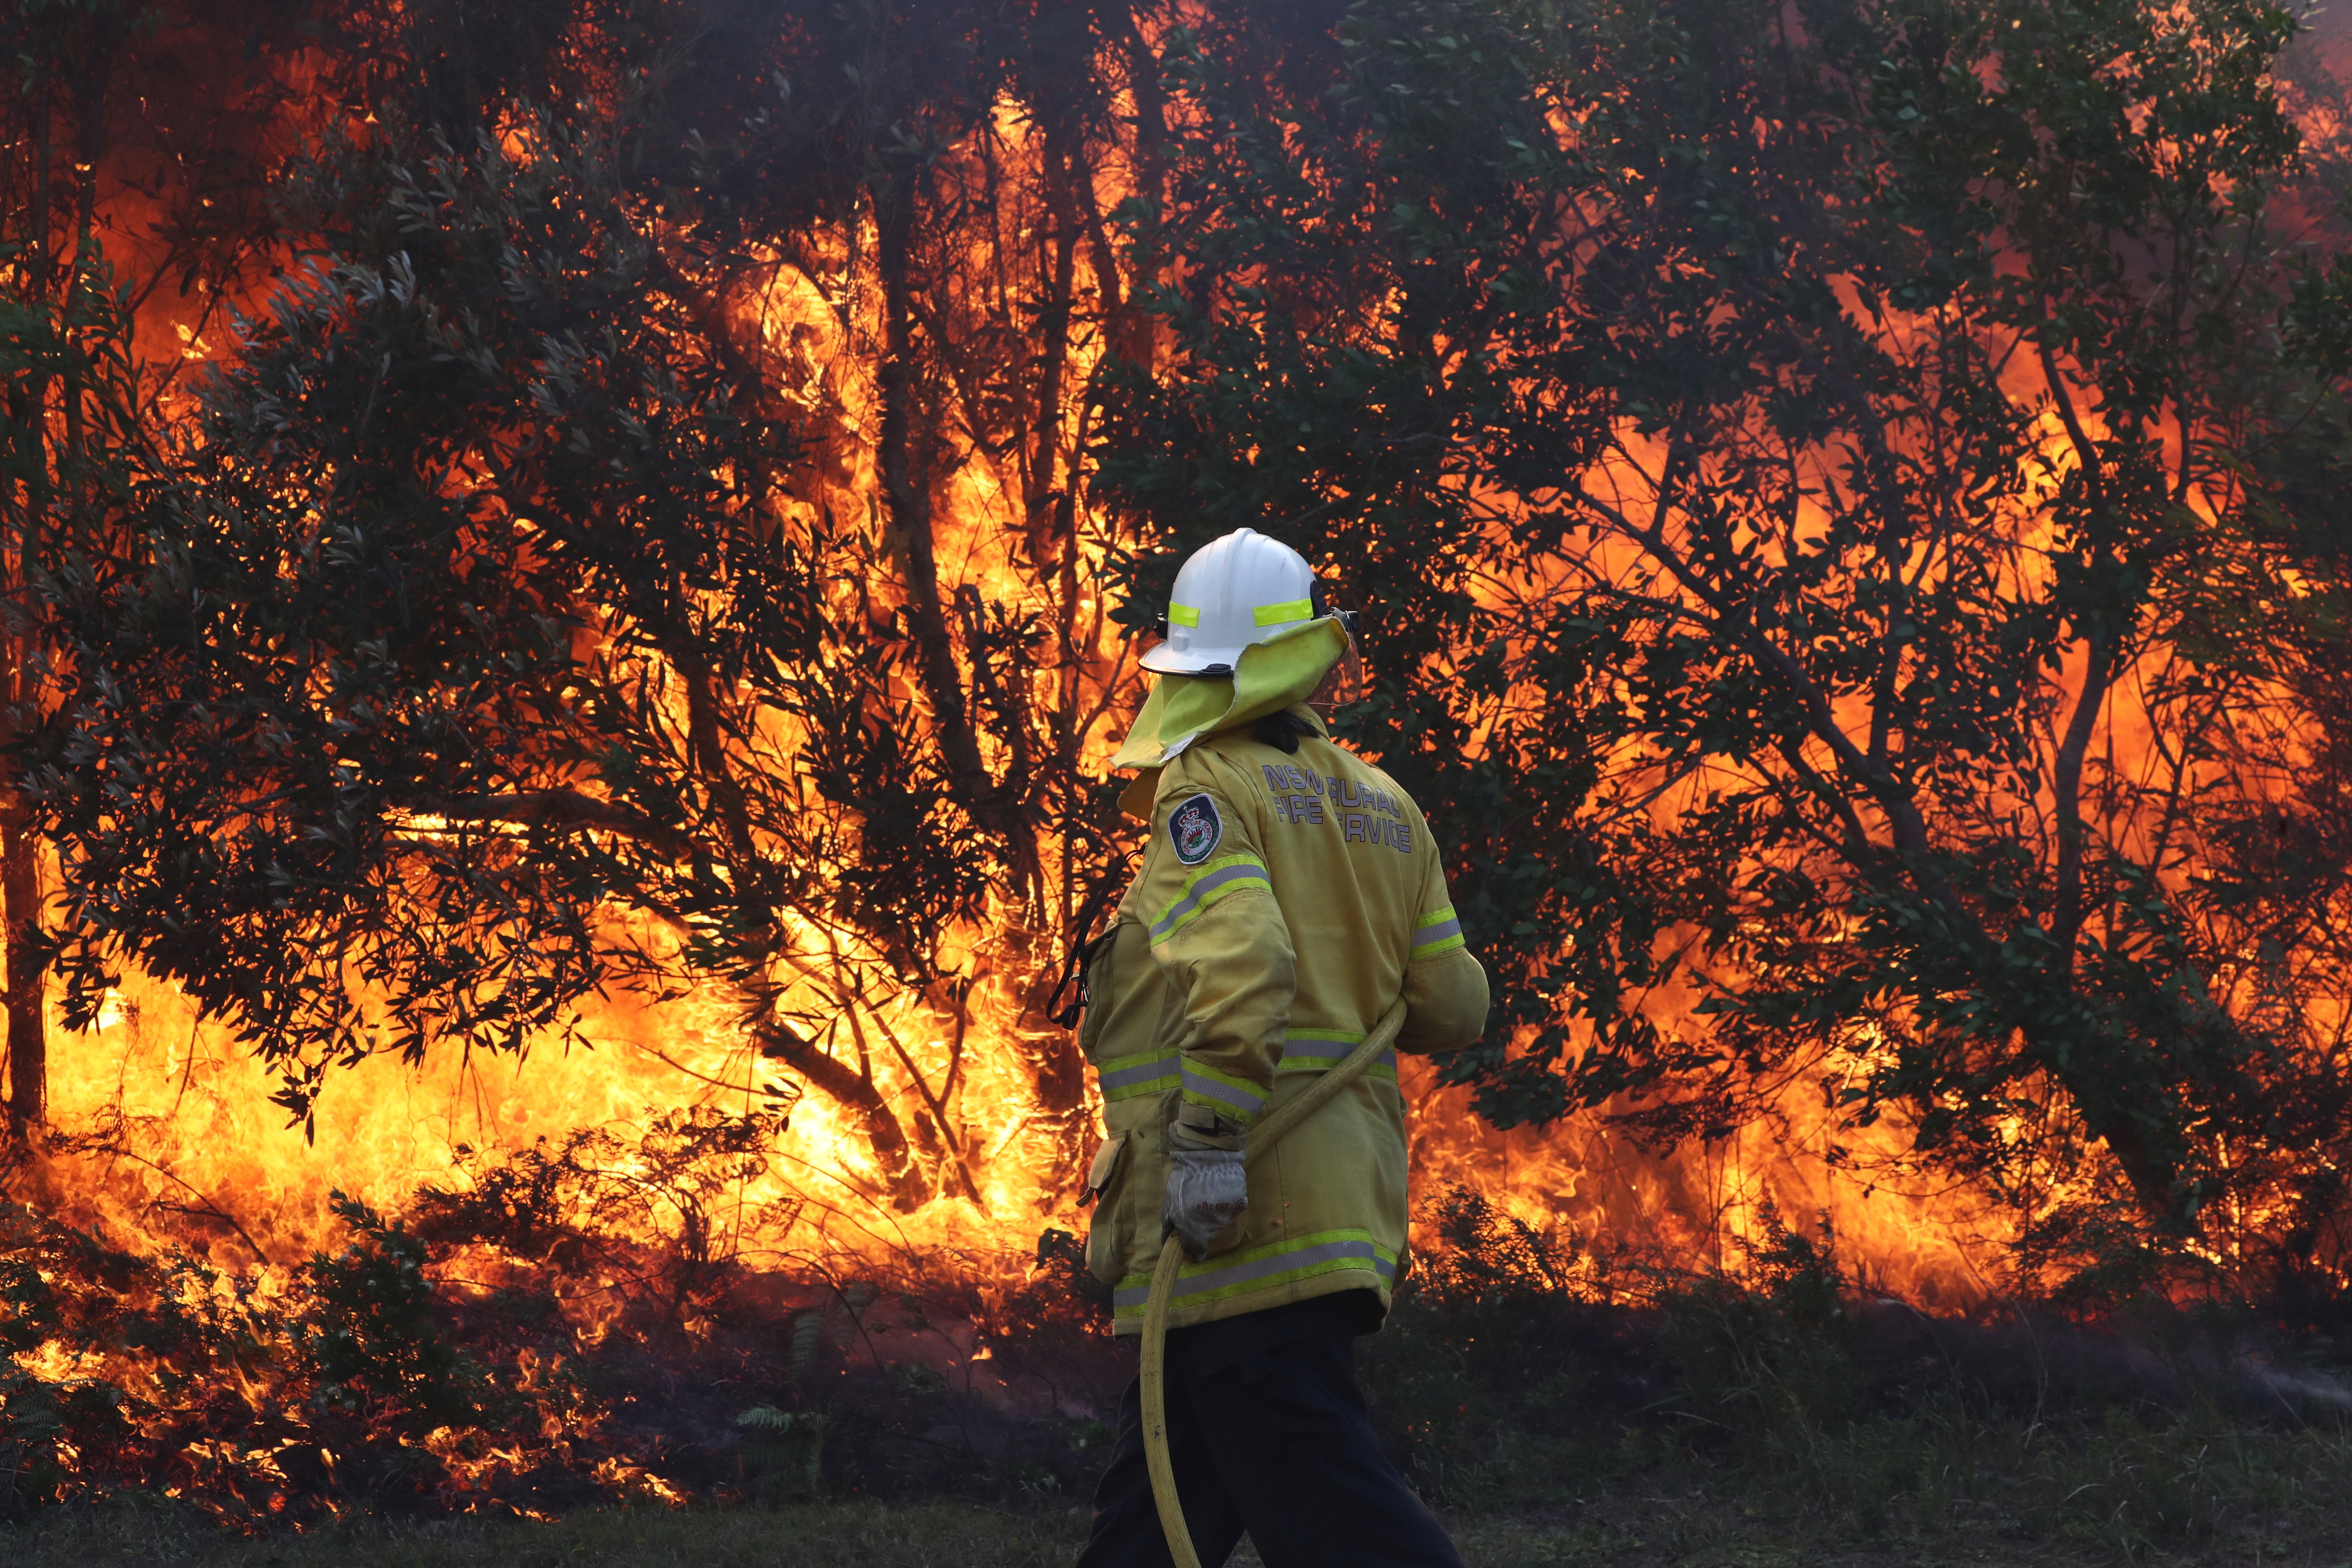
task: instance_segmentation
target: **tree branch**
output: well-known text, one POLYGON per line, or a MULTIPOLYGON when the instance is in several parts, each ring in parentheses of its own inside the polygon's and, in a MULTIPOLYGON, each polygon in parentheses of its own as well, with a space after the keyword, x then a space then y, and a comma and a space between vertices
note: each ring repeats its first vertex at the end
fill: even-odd
POLYGON ((677 860, 691 859, 698 847, 691 836, 661 826, 631 808, 570 790, 554 789, 495 795, 421 796, 410 803, 413 813, 477 823, 502 823, 567 829, 609 831, 650 846, 677 860))

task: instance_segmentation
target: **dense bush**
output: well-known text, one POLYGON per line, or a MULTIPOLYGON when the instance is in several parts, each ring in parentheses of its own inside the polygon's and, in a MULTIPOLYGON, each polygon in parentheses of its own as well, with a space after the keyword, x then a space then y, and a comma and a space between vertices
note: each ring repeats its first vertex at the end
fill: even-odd
POLYGON ((1626 1257, 1594 1258, 1573 1233, 1536 1228, 1458 1187, 1423 1210, 1429 1256, 1401 1291, 1388 1328, 1363 1345, 1364 1373, 1390 1449, 1433 1503, 1463 1510, 1577 1507, 1637 1489, 1732 1497, 1824 1534, 1922 1536, 1988 1525, 2016 1536, 2079 1541, 2127 1553, 2157 1542, 2178 1548, 2251 1520, 2271 1521, 2331 1499, 2352 1447, 2342 1346, 2279 1326, 2263 1303, 2189 1310, 2147 1300, 2069 1315, 2056 1303, 1990 1303, 1972 1318, 1936 1318, 1856 1289, 1828 1232, 1808 1236, 1769 1215, 1765 1232, 1729 1269, 1695 1274, 1626 1257))

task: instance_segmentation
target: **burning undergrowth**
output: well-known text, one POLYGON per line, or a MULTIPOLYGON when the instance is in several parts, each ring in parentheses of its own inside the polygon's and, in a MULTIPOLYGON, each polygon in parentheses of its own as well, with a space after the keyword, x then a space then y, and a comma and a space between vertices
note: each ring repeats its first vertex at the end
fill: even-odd
POLYGON ((1075 1251, 1055 1231, 1025 1259, 908 1247, 888 1258, 755 1256, 713 1199, 773 1127, 703 1110, 656 1119, 640 1144, 590 1131, 497 1155, 463 1150, 452 1181, 420 1188, 405 1213, 391 1216, 338 1193, 332 1204, 347 1239, 294 1267, 222 1268, 191 1247, 133 1253, 22 1202, 0 1211, 0 1507, 17 1510, 135 1491, 182 1499, 235 1530, 307 1524, 352 1511, 551 1512, 601 1502, 677 1504, 813 1495, 1064 1487, 1093 1461, 1091 1416, 1113 1382, 1115 1355, 1071 1280, 1075 1251))
MULTIPOLYGON (((772 1119, 699 1110, 656 1117, 640 1141, 590 1131, 496 1153, 463 1148, 447 1179, 421 1186, 397 1215, 336 1194, 342 1240, 292 1266, 227 1267, 211 1260, 195 1215, 187 1246, 137 1253, 20 1201, 0 1209, 0 1505, 17 1512, 131 1494, 163 1495, 242 1532, 402 1512, 557 1514, 590 1506, 762 1503, 840 1495, 1083 1498, 1102 1458, 1107 1410, 1128 1370, 1069 1233, 1048 1227, 1031 1254, 911 1245, 889 1252, 769 1252, 757 1243, 792 1226, 732 1210, 741 1171, 775 1136, 772 1119)), ((2196 1408, 2252 1424, 2340 1420, 2352 1404, 2300 1301, 2294 1354, 2254 1310, 2197 1314, 2112 1301, 2103 1314, 1996 1304, 1971 1319, 1934 1317, 1856 1287, 1829 1235, 1769 1220, 1731 1269, 1700 1272, 1517 1218, 1468 1188, 1453 1187, 1421 1213, 1422 1262, 1386 1332, 1365 1345, 1366 1379, 1389 1440, 1428 1496, 1458 1509, 1545 1503, 1598 1475, 1685 1462, 1804 1470, 1825 1496, 1851 1479, 1838 1453, 1962 1413, 1986 1428, 2169 1420, 2196 1408)), ((16 1187, 70 1167, 63 1139, 41 1165, 19 1157, 16 1187)))

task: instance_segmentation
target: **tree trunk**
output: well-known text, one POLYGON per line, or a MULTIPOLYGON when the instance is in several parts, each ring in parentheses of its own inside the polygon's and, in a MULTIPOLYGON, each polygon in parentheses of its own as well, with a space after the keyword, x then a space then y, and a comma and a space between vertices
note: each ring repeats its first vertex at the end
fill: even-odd
POLYGON ((882 1167, 885 1184, 893 1206, 900 1212, 912 1212, 929 1196, 925 1173, 914 1157, 902 1127, 873 1081, 827 1054, 781 1020, 770 1016, 753 1019, 752 1027, 763 1057, 782 1061, 813 1087, 845 1108, 857 1119, 882 1167))
MULTIPOLYGON (((0 809, 0 900, 5 900, 6 1037, 9 1076, 8 1116, 12 1132, 20 1138, 46 1121, 47 1073, 43 980, 45 971, 37 941, 41 900, 35 840, 26 828, 26 816, 11 787, 5 809, 0 809)), ((12 658, 22 654, 21 644, 9 648, 12 658)), ((9 685, 17 688, 22 682, 12 675, 9 685)))
POLYGON ((1026 841, 1017 810, 1009 810, 982 757, 967 696, 956 663, 936 557, 930 501, 931 439, 918 430, 916 353, 913 342, 913 167, 908 164, 876 184, 877 267, 884 289, 885 342, 879 378, 882 404, 877 467, 891 522, 902 541, 918 674, 933 715, 938 739, 960 804, 1003 842, 1016 894, 1034 899, 1040 879, 1034 847, 1026 841))
MULTIPOLYGON (((0 761, 0 942, 5 942, 5 975, 0 975, 0 1001, 6 1014, 9 1129, 17 1140, 46 1120, 47 1068, 39 969, 31 940, 37 918, 37 868, 26 830, 28 814, 5 761, 0 761)), ((29 379, 18 411, 29 460, 0 559, 0 599, 19 616, 29 613, 23 601, 39 522, 53 504, 51 377, 38 373, 29 379)), ((45 101, 37 114, 36 194, 33 216, 33 293, 37 302, 61 307, 71 280, 60 286, 50 247, 51 112, 45 101)), ((0 637, 0 753, 16 740, 27 694, 26 638, 17 634, 0 637)))
MULTIPOLYGON (((59 407, 52 407, 53 377, 44 372, 31 377, 17 416, 27 421, 31 464, 9 522, 0 586, 16 623, 0 637, 0 750, 38 721, 39 683, 33 668, 38 642, 27 630, 36 614, 29 598, 56 510, 84 513, 86 444, 102 438, 84 426, 83 389, 75 374, 65 376, 59 407)), ((53 234, 58 209, 51 180, 57 130, 47 79, 27 84, 44 95, 35 113, 31 152, 37 164, 29 222, 31 295, 52 313, 60 331, 71 331, 75 295, 91 263, 98 167, 105 144, 105 107, 121 18, 102 10, 92 14, 79 59, 61 48, 44 65, 68 87, 74 109, 71 260, 61 268, 53 234)), ((9 1127, 19 1139, 46 1120, 47 1085, 38 840, 16 777, 0 775, 0 941, 4 939, 9 1127)))

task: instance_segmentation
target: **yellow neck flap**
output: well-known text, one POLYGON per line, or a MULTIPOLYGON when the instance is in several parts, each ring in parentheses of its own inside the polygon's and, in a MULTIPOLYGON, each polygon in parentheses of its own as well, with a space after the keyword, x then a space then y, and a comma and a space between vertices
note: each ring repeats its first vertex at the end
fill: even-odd
POLYGON ((1348 650, 1348 636, 1337 618, 1326 616, 1244 647, 1232 677, 1165 675, 1160 678, 1111 763, 1113 769, 1157 769, 1200 736, 1235 728, 1306 700, 1348 650))

